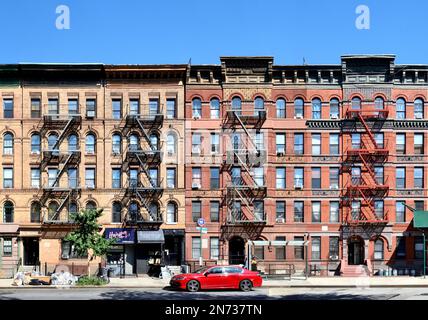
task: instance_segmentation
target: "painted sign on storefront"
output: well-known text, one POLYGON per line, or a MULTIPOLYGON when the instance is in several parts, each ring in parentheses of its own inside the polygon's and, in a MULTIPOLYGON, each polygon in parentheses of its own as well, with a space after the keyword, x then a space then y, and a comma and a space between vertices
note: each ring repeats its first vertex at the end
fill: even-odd
POLYGON ((126 228, 106 228, 105 233, 105 237, 108 239, 116 239, 116 243, 118 244, 129 243, 134 243, 135 241, 135 231, 134 229, 126 228))

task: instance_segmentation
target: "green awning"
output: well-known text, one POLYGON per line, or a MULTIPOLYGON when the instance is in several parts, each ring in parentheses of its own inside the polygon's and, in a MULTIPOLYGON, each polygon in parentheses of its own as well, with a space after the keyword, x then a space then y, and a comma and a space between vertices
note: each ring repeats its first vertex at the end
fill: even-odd
POLYGON ((412 213, 414 213, 414 217, 413 224, 415 228, 428 228, 428 211, 425 211, 417 210, 412 213))

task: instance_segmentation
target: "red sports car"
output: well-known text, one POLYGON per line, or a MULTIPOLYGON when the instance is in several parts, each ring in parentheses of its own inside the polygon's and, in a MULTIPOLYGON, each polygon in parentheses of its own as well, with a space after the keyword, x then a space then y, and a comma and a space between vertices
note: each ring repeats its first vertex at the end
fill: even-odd
POLYGON ((251 271, 239 266, 214 266, 210 267, 205 267, 198 270, 193 273, 185 274, 180 274, 173 277, 170 282, 171 286, 176 288, 185 289, 191 292, 195 292, 201 289, 239 289, 243 291, 249 291, 254 287, 260 287, 262 284, 262 279, 258 272, 251 271))

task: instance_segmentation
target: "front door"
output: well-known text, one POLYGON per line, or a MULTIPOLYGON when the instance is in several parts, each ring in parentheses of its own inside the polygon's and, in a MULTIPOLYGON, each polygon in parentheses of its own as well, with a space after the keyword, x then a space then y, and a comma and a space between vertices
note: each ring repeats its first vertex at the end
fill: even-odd
POLYGON ((39 239, 37 238, 26 238, 23 240, 24 254, 24 262, 23 260, 24 265, 29 265, 33 266, 36 265, 39 260, 39 239))
POLYGON ((245 244, 244 240, 240 237, 233 237, 229 242, 229 264, 234 265, 245 264, 245 244))
POLYGON ((361 240, 357 239, 358 240, 350 240, 349 244, 348 245, 348 265, 357 265, 364 264, 364 244, 361 240))

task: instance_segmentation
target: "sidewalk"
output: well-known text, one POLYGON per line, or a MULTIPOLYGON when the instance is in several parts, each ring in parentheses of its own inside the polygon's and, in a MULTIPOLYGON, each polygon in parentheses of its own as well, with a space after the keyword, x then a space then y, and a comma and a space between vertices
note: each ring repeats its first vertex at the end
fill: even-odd
MULTIPOLYGON (((302 278, 289 280, 287 279, 275 279, 263 280, 263 287, 268 288, 283 287, 287 288, 300 287, 358 287, 428 287, 428 278, 404 276, 396 276, 394 277, 311 277, 307 279, 302 278)), ((169 280, 165 280, 146 276, 135 278, 111 278, 109 285, 94 288, 142 288, 163 288, 169 286, 169 280)), ((40 288, 52 288, 56 286, 22 286, 20 287, 12 286, 12 279, 0 279, 0 289, 11 288, 40 288)), ((86 288, 74 286, 73 288, 86 288)))

